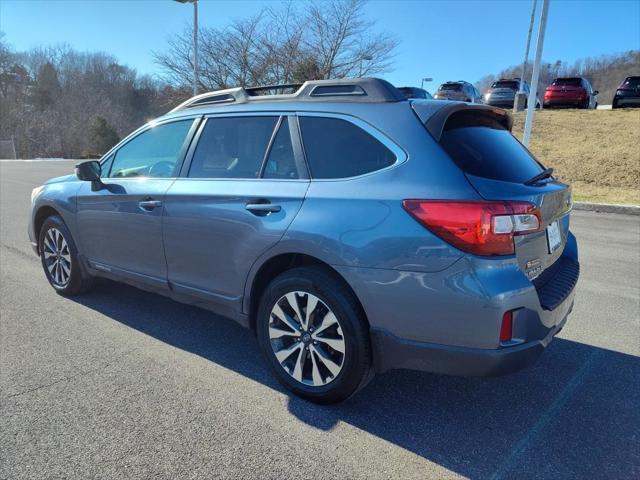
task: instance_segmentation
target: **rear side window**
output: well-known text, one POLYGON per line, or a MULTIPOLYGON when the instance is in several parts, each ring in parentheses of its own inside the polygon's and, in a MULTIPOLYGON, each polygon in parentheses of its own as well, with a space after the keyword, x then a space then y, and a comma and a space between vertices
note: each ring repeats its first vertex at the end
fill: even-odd
POLYGON ((312 177, 318 179, 346 178, 360 175, 382 169, 395 163, 396 159, 395 155, 383 144, 364 130, 350 122, 336 118, 301 116, 299 119, 305 152, 312 177))
POLYGON ((291 140, 288 120, 285 116, 282 121, 269 152, 266 164, 264 169, 263 178, 276 179, 294 179, 298 178, 297 168, 291 140))
POLYGON ((192 161, 188 176, 194 178, 258 178, 267 148, 277 121, 278 116, 242 116, 223 118, 209 118, 200 136, 192 161))
POLYGON ((492 115, 479 112, 462 111, 453 114, 446 123, 441 139, 441 145, 457 165, 467 174, 497 180, 510 182, 523 183, 541 172, 542 167, 525 147, 497 120, 492 115))

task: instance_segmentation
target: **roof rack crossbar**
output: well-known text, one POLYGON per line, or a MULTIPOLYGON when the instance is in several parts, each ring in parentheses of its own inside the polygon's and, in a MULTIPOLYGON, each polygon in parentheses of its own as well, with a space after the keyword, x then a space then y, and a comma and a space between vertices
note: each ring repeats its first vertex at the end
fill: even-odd
POLYGON ((251 87, 247 88, 239 87, 204 93, 191 98, 176 107, 169 113, 202 106, 227 105, 231 103, 244 103, 262 101, 329 101, 333 100, 341 102, 349 101, 354 102, 377 103, 405 101, 404 95, 391 84, 384 80, 376 78, 357 78, 355 79, 320 80, 307 81, 303 84, 294 83, 288 84, 251 87), (269 91, 280 92, 293 89, 293 93, 262 94, 269 91))

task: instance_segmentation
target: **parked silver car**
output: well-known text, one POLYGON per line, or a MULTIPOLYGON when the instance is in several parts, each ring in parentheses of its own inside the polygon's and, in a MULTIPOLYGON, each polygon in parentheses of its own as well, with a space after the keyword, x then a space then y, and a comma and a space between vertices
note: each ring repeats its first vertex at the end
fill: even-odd
MULTIPOLYGON (((514 107, 515 96, 517 92, 522 91, 527 95, 527 99, 524 104, 525 109, 528 105, 528 97, 530 93, 529 83, 518 78, 514 78, 512 79, 502 79, 494 82, 484 95, 484 100, 486 104, 510 109, 514 107)), ((541 103, 537 95, 535 107, 540 109, 541 103)))
POLYGON ((305 82, 291 94, 260 95, 275 88, 237 88, 198 95, 131 134, 98 160, 78 164, 76 174, 53 179, 33 190, 29 237, 51 287, 64 296, 88 291, 96 277, 112 278, 218 312, 255 331, 264 356, 278 380, 288 389, 309 400, 325 403, 343 400, 361 389, 375 373, 401 367, 457 375, 494 375, 514 371, 532 363, 563 326, 572 307, 579 269, 576 240, 569 230, 570 188, 552 177, 511 134, 509 114, 493 107, 457 102, 406 99, 394 86, 378 79, 305 82))
POLYGON ((443 100, 453 100, 484 104, 482 96, 475 86, 468 82, 460 80, 462 81, 452 81, 446 82, 441 85, 433 96, 434 99, 443 100))

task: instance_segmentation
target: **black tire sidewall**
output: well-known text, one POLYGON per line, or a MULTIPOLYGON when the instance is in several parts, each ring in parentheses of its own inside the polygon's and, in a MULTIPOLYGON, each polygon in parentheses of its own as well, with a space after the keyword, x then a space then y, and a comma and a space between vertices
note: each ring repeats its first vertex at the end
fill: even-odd
POLYGON ((73 295, 81 292, 85 286, 86 280, 84 279, 79 261, 77 248, 69 230, 63 220, 60 216, 54 215, 45 220, 40 230, 38 242, 41 261, 42 266, 47 279, 52 287, 61 295, 73 295), (49 272, 45 262, 43 246, 46 233, 52 228, 56 228, 61 232, 68 246, 71 259, 71 269, 69 282, 63 287, 56 285, 49 272))
POLYGON ((355 300, 347 288, 332 276, 319 269, 307 267, 299 267, 284 273, 274 279, 262 295, 256 318, 256 331, 261 350, 275 376, 282 385, 297 395, 314 402, 325 404, 338 402, 350 397, 366 384, 371 364, 371 354, 367 327, 355 300), (275 303, 285 294, 296 290, 311 293, 321 299, 335 314, 340 324, 345 341, 345 357, 341 372, 327 385, 320 387, 307 386, 295 380, 285 371, 276 358, 271 345, 268 333, 268 327, 271 309, 275 303))

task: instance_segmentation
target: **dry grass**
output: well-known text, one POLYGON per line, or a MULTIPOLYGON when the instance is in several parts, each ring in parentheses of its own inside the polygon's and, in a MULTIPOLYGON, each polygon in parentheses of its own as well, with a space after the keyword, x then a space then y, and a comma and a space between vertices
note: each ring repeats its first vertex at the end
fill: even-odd
MULTIPOLYGON (((609 203, 621 203, 640 204, 640 109, 626 109, 622 110, 548 110, 535 113, 530 149, 544 165, 553 167, 558 177, 572 185, 575 199, 609 203)), ((521 140, 525 113, 514 114, 514 135, 521 140)))

